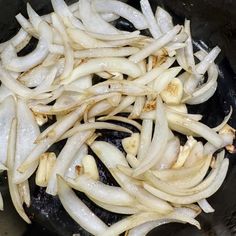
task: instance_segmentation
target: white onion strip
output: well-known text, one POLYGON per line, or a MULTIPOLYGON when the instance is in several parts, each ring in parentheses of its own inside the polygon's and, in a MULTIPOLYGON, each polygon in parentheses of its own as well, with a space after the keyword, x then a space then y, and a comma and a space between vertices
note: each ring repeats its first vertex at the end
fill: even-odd
POLYGON ((151 43, 135 54, 128 59, 136 63, 141 61, 146 58, 150 55, 163 47, 171 41, 172 41, 175 36, 177 35, 181 28, 179 25, 178 25, 173 28, 173 29, 169 31, 165 34, 156 40, 152 43, 151 43))
POLYGON ((106 122, 90 122, 92 123, 87 123, 78 125, 69 130, 65 133, 63 135, 60 139, 64 139, 68 138, 72 136, 78 132, 89 130, 98 129, 106 129, 113 130, 121 132, 132 133, 132 131, 127 128, 114 124, 113 124, 106 122))
POLYGON ((134 170, 134 176, 137 176, 143 173, 147 170, 154 166, 155 164, 159 162, 165 149, 166 143, 167 145, 168 131, 168 127, 167 120, 165 116, 164 108, 162 102, 160 98, 157 98, 156 105, 156 119, 153 137, 152 141, 148 150, 147 149, 147 154, 146 158, 141 161, 139 166, 134 170))
POLYGON ((97 201, 112 205, 125 206, 129 206, 133 204, 134 204, 134 199, 120 187, 110 186, 102 183, 102 182, 94 180, 89 176, 87 175, 80 175, 74 181, 69 179, 67 179, 67 181, 71 187, 81 192, 83 192, 90 197, 91 197, 97 201))
POLYGON ((182 204, 190 204, 198 201, 202 199, 207 198, 215 193, 219 188, 222 184, 226 176, 228 168, 229 162, 229 160, 225 158, 216 177, 213 183, 206 189, 198 193, 186 197, 170 195, 159 190, 155 188, 148 184, 144 183, 144 188, 151 193, 160 198, 173 203, 182 204))
POLYGON ((35 119, 32 113, 25 102, 19 99, 17 103, 17 132, 16 149, 14 167, 13 180, 15 184, 19 184, 27 180, 36 169, 38 165, 37 161, 25 172, 23 174, 17 171, 18 167, 22 164, 26 157, 30 154, 32 150, 35 146, 34 142, 39 134, 40 134, 40 131, 35 119))
POLYGON ((149 2, 148 0, 141 0, 140 3, 141 8, 142 12, 144 15, 146 19, 147 23, 149 27, 150 32, 153 37, 154 38, 156 39, 160 37, 162 34, 160 29, 155 18, 149 2))
POLYGON ((27 215, 25 213, 21 202, 21 198, 19 194, 18 187, 17 185, 13 183, 13 174, 14 168, 15 150, 16 141, 17 123, 16 119, 13 119, 9 136, 9 140, 7 148, 7 157, 8 155, 7 161, 8 173, 7 171, 8 176, 8 180, 9 188, 10 195, 14 206, 19 215, 21 216, 24 221, 30 224, 31 222, 27 215))
POLYGON ((119 31, 114 27, 101 18, 101 16, 97 13, 93 7, 93 2, 90 0, 80 0, 79 3, 79 11, 81 20, 83 23, 85 28, 89 31, 97 33, 112 34, 117 34, 119 31))
POLYGON ((40 155, 44 152, 64 134, 64 132, 68 130, 82 115, 86 107, 87 106, 81 106, 76 110, 67 115, 64 119, 58 122, 54 123, 54 127, 51 130, 49 126, 50 131, 45 139, 38 143, 29 155, 18 169, 18 171, 23 172, 24 172, 39 159, 40 155))
POLYGON ((25 56, 21 57, 17 57, 16 55, 11 55, 11 58, 9 58, 9 63, 5 66, 8 70, 18 72, 23 72, 30 69, 35 66, 42 62, 46 57, 47 56, 49 51, 48 48, 48 42, 53 40, 52 39, 52 33, 50 27, 45 23, 40 23, 39 29, 40 33, 40 36, 39 41, 35 50, 25 56))
POLYGON ((68 139, 66 145, 64 146, 56 160, 56 162, 51 172, 48 183, 46 191, 48 194, 55 195, 57 194, 58 187, 57 184, 57 174, 64 176, 64 175, 72 160, 76 153, 85 142, 93 133, 93 131, 84 131, 86 132, 81 132, 75 135, 68 139))
POLYGON ((135 27, 137 29, 142 30, 147 28, 148 27, 147 22, 143 14, 136 9, 120 1, 112 0, 96 0, 95 3, 95 7, 98 12, 111 12, 124 18, 131 22, 135 27))
POLYGON ((102 221, 93 213, 91 211, 76 195, 73 191, 65 182, 62 178, 58 176, 58 195, 61 202, 63 206, 70 216, 83 228, 89 232, 94 235, 98 235, 100 233, 104 232, 107 228, 106 224, 102 221))
POLYGON ((92 59, 80 65, 76 68, 73 71, 71 75, 68 79, 64 81, 66 84, 70 83, 75 80, 82 76, 105 71, 112 72, 118 72, 129 75, 130 76, 135 78, 141 75, 141 73, 140 68, 136 64, 132 62, 127 59, 123 58, 107 57, 109 58, 103 57, 105 58, 92 59))

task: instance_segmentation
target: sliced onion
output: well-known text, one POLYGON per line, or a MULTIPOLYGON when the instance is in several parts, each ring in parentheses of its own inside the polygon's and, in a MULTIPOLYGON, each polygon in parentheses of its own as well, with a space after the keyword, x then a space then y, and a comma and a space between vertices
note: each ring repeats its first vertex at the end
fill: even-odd
POLYGON ((117 165, 129 166, 122 152, 113 145, 103 141, 95 141, 90 147, 92 150, 104 164, 108 169, 112 168, 116 168, 117 165))
POLYGON ((197 73, 202 74, 204 74, 207 70, 211 63, 215 62, 214 61, 221 51, 221 49, 217 46, 211 50, 207 55, 196 67, 196 69, 197 73))
POLYGON ((29 3, 27 3, 27 13, 29 17, 30 22, 36 31, 40 30, 39 29, 39 26, 42 21, 42 19, 33 9, 29 3))
POLYGON ((121 214, 130 215, 130 214, 134 214, 140 212, 140 210, 132 206, 120 206, 107 204, 103 202, 98 201, 90 197, 90 198, 95 204, 104 209, 110 212, 121 214))
POLYGON ((79 225, 90 233, 94 235, 98 235, 100 233, 104 232, 107 228, 106 224, 97 217, 76 195, 73 191, 65 182, 61 177, 58 177, 58 195, 61 202, 63 206, 67 212, 79 225))
POLYGON ((193 52, 192 40, 190 28, 190 22, 189 20, 185 20, 184 27, 185 25, 185 31, 188 35, 188 39, 186 41, 186 47, 184 51, 185 51, 186 60, 188 68, 188 70, 193 71, 195 71, 195 64, 193 52))
POLYGON ((199 201, 200 200, 208 197, 214 194, 219 188, 222 184, 226 176, 228 168, 229 162, 229 160, 225 158, 220 168, 220 170, 217 176, 212 184, 206 189, 198 193, 186 197, 169 195, 169 194, 162 192, 159 190, 145 183, 144 184, 144 188, 151 193, 158 197, 167 201, 179 204, 188 204, 199 201))
POLYGON ((124 18, 131 22, 135 27, 135 28, 140 30, 145 29, 148 27, 146 20, 142 13, 137 10, 129 5, 119 1, 113 0, 101 0, 103 1, 98 0, 100 1, 95 1, 95 7, 98 12, 111 12, 124 18))
POLYGON ((141 84, 147 84, 151 82, 159 76, 173 64, 175 60, 174 58, 168 58, 164 63, 159 66, 154 68, 150 71, 144 75, 142 76, 141 76, 134 81, 141 84))
POLYGON ((104 42, 98 39, 94 38, 88 34, 87 33, 87 32, 77 29, 73 29, 69 28, 68 27, 67 32, 69 36, 73 41, 79 45, 80 45, 84 48, 90 49, 93 48, 101 48, 99 47, 108 48, 113 46, 108 43, 104 42))
POLYGON ((33 27, 31 23, 20 13, 15 16, 15 17, 18 22, 25 31, 31 35, 37 38, 39 37, 38 34, 38 33, 33 27))
POLYGON ((16 139, 17 131, 17 123, 16 119, 13 119, 11 126, 7 148, 7 161, 8 173, 7 171, 8 177, 8 182, 10 195, 14 206, 16 210, 23 220, 29 224, 32 223, 26 214, 22 205, 21 198, 18 190, 18 186, 17 185, 13 183, 14 164, 15 154, 16 139))
POLYGON ((173 26, 172 18, 169 13, 162 8, 161 7, 157 7, 155 15, 155 17, 160 28, 163 34, 164 33, 165 33, 171 30, 172 28, 173 30, 174 24, 173 26))
POLYGON ((59 15, 62 19, 64 23, 67 27, 69 27, 73 26, 77 28, 82 29, 84 28, 83 25, 80 20, 73 16, 72 12, 70 12, 78 8, 79 4, 77 3, 72 4, 72 7, 68 7, 64 0, 52 0, 51 2, 54 10, 57 15, 59 15))
POLYGON ((6 165, 7 157, 7 146, 9 138, 9 134, 12 121, 15 117, 15 102, 13 97, 12 96, 8 96, 10 97, 5 98, 1 104, 0 105, 0 130, 1 128, 0 137, 0 147, 1 145, 0 152, 0 161, 2 165, 6 165))
POLYGON ((104 20, 101 17, 95 10, 93 7, 93 2, 89 0, 82 0, 80 1, 79 2, 79 11, 81 20, 83 23, 85 28, 89 31, 97 33, 108 34, 117 34, 119 31, 110 24, 108 23, 104 20))
POLYGON ((183 68, 179 67, 173 67, 167 70, 155 79, 154 86, 155 90, 157 93, 161 93, 168 85, 178 74, 181 70, 183 68))
POLYGON ((139 130, 141 130, 141 125, 137 122, 128 118, 120 116, 111 116, 107 117, 101 117, 97 119, 102 121, 111 120, 118 121, 129 124, 133 126, 139 130))
POLYGON ((139 160, 144 160, 145 156, 146 158, 146 153, 147 153, 151 143, 153 127, 153 121, 151 120, 145 120, 145 118, 142 122, 141 132, 140 137, 140 143, 137 158, 139 160))
POLYGON ((215 211, 214 208, 211 207, 211 206, 206 199, 201 199, 203 200, 198 201, 198 204, 205 213, 211 213, 215 211))
POLYGON ((89 58, 94 57, 92 58, 101 57, 125 57, 133 54, 138 52, 139 50, 138 48, 134 47, 127 47, 123 48, 97 48, 93 49, 81 50, 75 52, 75 58, 89 58))
MULTIPOLYGON (((52 35, 50 27, 45 23, 41 22, 39 28, 40 32, 41 36, 40 35, 39 41, 35 50, 25 56, 21 57, 17 57, 15 53, 15 55, 10 55, 9 62, 5 67, 9 70, 17 72, 23 72, 30 69, 35 66, 42 62, 46 57, 47 56, 49 51, 48 48, 48 41, 52 40, 52 35)), ((8 47, 4 50, 9 50, 8 47)))
POLYGON ((136 63, 146 58, 150 55, 163 47, 171 41, 172 41, 175 36, 177 35, 180 30, 181 27, 178 25, 173 28, 173 29, 169 31, 165 34, 156 40, 152 43, 151 43, 135 54, 130 57, 129 59, 134 62, 136 63))
POLYGON ((127 128, 117 125, 106 122, 90 122, 92 123, 87 123, 78 125, 73 127, 73 128, 69 130, 65 133, 64 134, 61 138, 61 139, 65 139, 72 136, 77 133, 83 131, 97 129, 107 129, 112 130, 129 133, 132 133, 132 131, 127 128))
POLYGON ((140 186, 138 185, 136 180, 131 179, 131 177, 127 176, 117 169, 112 169, 112 173, 113 175, 124 190, 128 192, 131 196, 135 197, 140 203, 151 210, 156 211, 162 214, 168 213, 172 211, 172 206, 168 203, 158 198, 156 198, 151 195, 145 190, 140 186))
POLYGON ((89 35, 94 38, 97 39, 105 41, 111 41, 122 40, 136 38, 140 35, 140 31, 135 31, 131 32, 123 32, 119 34, 110 35, 104 34, 100 34, 92 32, 88 32, 88 36, 89 35))
POLYGON ((24 101, 19 99, 17 103, 17 132, 16 149, 14 167, 13 180, 15 184, 19 184, 27 180, 36 169, 38 165, 38 162, 36 162, 25 172, 23 174, 17 171, 17 170, 36 145, 34 143, 37 137, 40 133, 40 131, 33 114, 32 113, 29 109, 27 105, 24 101))
POLYGON ((28 43, 31 37, 29 35, 23 28, 21 28, 16 35, 9 40, 0 44, 0 52, 1 52, 5 49, 8 44, 12 44, 13 46, 14 47, 15 47, 17 52, 18 52, 25 47, 28 43))
POLYGON ((155 169, 167 169, 171 168, 171 167, 175 162, 177 160, 180 149, 180 142, 178 138, 175 137, 171 139, 167 142, 166 149, 162 156, 160 161, 155 167, 155 169))
POLYGON ((68 179, 67 181, 71 187, 79 191, 84 193, 90 197, 91 197, 97 201, 102 202, 108 204, 122 206, 129 206, 133 204, 134 203, 134 199, 120 187, 110 186, 102 183, 102 182, 94 180, 90 177, 86 175, 82 175, 77 177, 75 181, 74 181, 68 179))
POLYGON ((168 126, 167 121, 165 115, 164 108, 162 102, 160 98, 157 98, 156 105, 156 119, 153 137, 150 146, 147 151, 147 154, 146 158, 141 161, 139 166, 134 170, 134 176, 137 176, 143 173, 147 170, 154 166, 155 164, 159 162, 165 149, 167 143, 168 133, 168 126))
POLYGON ((148 27, 152 36, 157 39, 158 38, 162 35, 160 28, 158 25, 152 10, 150 4, 148 0, 141 0, 140 3, 141 9, 146 19, 147 23, 149 27, 148 27))
POLYGON ((177 210, 176 212, 169 214, 165 217, 164 216, 159 219, 160 220, 150 221, 148 222, 135 227, 129 231, 128 232, 127 236, 140 236, 147 235, 151 230, 164 224, 166 224, 174 222, 182 223, 186 223, 186 222, 194 225, 199 228, 200 228, 200 226, 198 222, 191 217, 189 216, 185 216, 185 214, 178 213, 177 210))
POLYGON ((82 166, 82 161, 84 157, 88 154, 88 146, 85 144, 83 144, 76 153, 73 158, 68 168, 67 172, 64 173, 65 178, 75 179, 78 175, 77 170, 76 171, 77 166, 82 166))
POLYGON ((151 88, 150 87, 135 83, 132 81, 123 80, 119 81, 115 80, 108 80, 95 85, 87 89, 85 92, 86 93, 94 95, 98 95, 99 94, 117 92, 123 94, 121 95, 136 96, 142 96, 154 93, 154 90, 151 88))
POLYGON ((168 123, 172 129, 178 131, 182 132, 183 130, 180 131, 178 127, 182 127, 188 131, 188 130, 195 133, 204 138, 210 142, 217 147, 221 147, 221 146, 223 142, 221 137, 214 131, 207 126, 202 123, 195 121, 189 118, 182 117, 179 115, 175 114, 173 117, 169 116, 168 117, 168 112, 167 115, 168 123))
POLYGON ((65 82, 67 84, 73 81, 82 76, 105 71, 112 72, 118 72, 123 73, 135 78, 139 76, 141 73, 140 68, 134 63, 124 58, 115 58, 109 57, 111 58, 107 58, 103 57, 105 58, 92 59, 80 65, 76 68, 73 71, 71 75, 65 82))
POLYGON ((29 155, 18 169, 18 171, 23 172, 25 172, 30 166, 34 164, 34 162, 38 161, 40 155, 43 153, 53 144, 61 137, 63 133, 69 129, 78 119, 80 117, 81 117, 86 107, 87 106, 83 106, 67 115, 64 119, 55 123, 54 122, 53 129, 50 128, 50 127, 44 132, 48 134, 47 135, 43 140, 38 143, 29 155), (49 129, 49 133, 47 133, 48 129, 49 129))
POLYGON ((83 132, 80 132, 76 134, 67 140, 67 142, 58 156, 56 160, 56 162, 51 172, 51 173, 46 191, 48 194, 55 195, 57 194, 58 187, 57 184, 57 175, 64 176, 66 172, 66 170, 69 166, 75 155, 80 148, 91 135, 92 135, 93 131, 87 131, 83 132))

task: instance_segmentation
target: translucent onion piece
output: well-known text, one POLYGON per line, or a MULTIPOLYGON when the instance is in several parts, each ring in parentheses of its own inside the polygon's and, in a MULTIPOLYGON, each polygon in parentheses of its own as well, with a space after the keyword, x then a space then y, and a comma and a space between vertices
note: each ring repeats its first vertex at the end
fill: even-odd
POLYGON ((17 52, 24 48, 28 43, 30 39, 30 37, 28 33, 22 28, 21 28, 14 37, 13 37, 7 41, 0 44, 0 52, 2 52, 8 44, 12 44, 14 48, 15 47, 17 51, 17 52))
POLYGON ((124 58, 115 58, 109 57, 111 58, 107 58, 103 57, 105 58, 91 59, 75 68, 70 76, 65 82, 67 84, 79 78, 79 77, 91 74, 105 71, 112 72, 118 72, 126 74, 134 78, 138 77, 141 73, 140 68, 134 63, 124 58))
POLYGON ((98 48, 82 50, 76 51, 74 54, 75 58, 88 58, 105 57, 125 57, 133 54, 138 52, 139 50, 138 48, 134 47, 126 47, 122 48, 98 48))
POLYGON ((164 217, 164 216, 158 220, 148 222, 135 227, 129 231, 128 232, 127 236, 143 236, 148 234, 151 230, 164 224, 166 224, 174 222, 182 223, 186 223, 186 222, 194 225, 199 228, 200 226, 198 222, 191 217, 186 215, 177 213, 177 210, 175 214, 175 212, 167 215, 167 216, 164 217))
POLYGON ((136 198, 141 204, 148 208, 156 211, 163 214, 171 212, 173 210, 171 206, 166 202, 158 198, 156 198, 151 195, 139 185, 137 185, 141 183, 139 182, 134 180, 130 177, 124 174, 120 171, 117 169, 112 169, 111 172, 115 178, 122 188, 132 196, 136 198))
POLYGON ((141 161, 139 166, 134 170, 134 176, 137 176, 143 173, 147 170, 154 166, 155 164, 159 162, 165 149, 167 143, 168 133, 168 127, 167 120, 165 116, 164 108, 162 102, 160 98, 157 98, 156 105, 156 119, 153 137, 150 145, 147 151, 147 155, 146 158, 141 161))
POLYGON ((97 119, 102 121, 111 120, 118 121, 129 124, 133 126, 139 130, 141 130, 141 128, 142 126, 137 122, 128 118, 120 116, 111 116, 107 117, 101 117, 97 119))
POLYGON ((223 142, 221 137, 214 131, 207 126, 202 123, 195 121, 189 118, 182 117, 179 115, 175 114, 173 117, 169 116, 168 117, 168 112, 167 115, 168 123, 173 130, 180 131, 180 132, 184 131, 181 129, 181 131, 177 128, 180 127, 182 127, 187 130, 189 130, 195 133, 196 135, 196 133, 200 136, 204 138, 217 147, 221 147, 221 146, 223 142))
POLYGON ((88 130, 99 129, 106 129, 119 131, 122 132, 131 133, 133 132, 124 127, 117 125, 106 122, 90 122, 92 123, 87 123, 78 125, 73 127, 73 128, 69 130, 65 133, 64 134, 61 138, 62 139, 64 139, 70 137, 79 132, 88 130))
POLYGON ((98 12, 111 12, 124 18, 131 22, 135 27, 135 28, 140 30, 145 29, 148 27, 147 21, 146 20, 142 13, 127 4, 124 3, 120 1, 112 0, 101 0, 103 1, 98 0, 100 1, 95 1, 95 7, 98 12))
POLYGON ((180 142, 178 138, 175 137, 171 139, 167 142, 166 149, 162 156, 160 161, 155 167, 155 169, 167 169, 171 168, 171 167, 175 162, 178 156, 180 149, 180 142))
POLYGON ((153 122, 154 121, 146 119, 148 120, 143 119, 145 120, 142 121, 142 125, 140 137, 140 143, 137 158, 138 160, 142 160, 146 157, 146 153, 148 152, 149 147, 151 143, 152 134, 153 128, 153 122))
POLYGON ((67 212, 79 225, 90 233, 94 235, 98 235, 100 233, 104 232, 107 228, 106 224, 99 219, 76 195, 73 191, 65 182, 61 177, 58 177, 58 195, 61 202, 63 206, 67 212))
POLYGON ((68 179, 67 181, 71 187, 79 191, 84 193, 90 197, 100 202, 102 202, 108 204, 122 206, 129 206, 133 204, 134 203, 134 199, 126 192, 121 188, 120 187, 110 186, 103 183, 99 181, 94 180, 90 177, 86 175, 81 175, 77 177, 75 181, 72 181, 68 179))
POLYGON ((93 48, 98 48, 102 47, 104 48, 111 47, 113 46, 108 43, 104 42, 98 39, 94 38, 87 33, 87 32, 77 29, 68 28, 67 31, 68 35, 72 40, 74 42, 80 45, 84 48, 90 49, 93 48))
POLYGON ((149 27, 148 27, 152 36, 157 39, 158 38, 162 35, 160 28, 155 18, 149 2, 148 0, 141 0, 140 3, 141 9, 146 19, 147 23, 149 27))
POLYGON ((110 24, 103 20, 100 15, 96 12, 94 8, 93 3, 91 0, 83 0, 79 1, 79 10, 81 21, 83 22, 84 26, 87 30, 92 32, 106 34, 117 34, 119 31, 110 24))
POLYGON ((165 33, 171 30, 171 28, 172 30, 174 26, 173 24, 171 15, 166 11, 162 8, 161 7, 157 7, 155 15, 155 17, 160 28, 163 34, 164 33, 165 33))
POLYGON ((145 183, 144 184, 144 188, 148 191, 155 195, 155 196, 160 197, 160 198, 173 203, 182 204, 190 204, 198 201, 202 199, 207 198, 214 194, 219 188, 222 184, 226 176, 228 168, 229 162, 229 160, 228 159, 224 159, 217 176, 212 184, 206 189, 202 191, 192 195, 186 197, 170 195, 159 190, 145 183))
POLYGON ((11 126, 7 148, 7 161, 8 173, 7 171, 8 177, 8 182, 10 195, 14 206, 16 210, 21 217, 24 221, 30 224, 31 222, 27 215, 26 214, 22 205, 21 198, 18 190, 18 186, 17 185, 13 183, 14 164, 15 154, 16 139, 17 129, 17 124, 16 119, 13 119, 11 126))
POLYGON ((14 168, 13 179, 14 183, 19 184, 27 180, 36 169, 38 165, 38 162, 36 162, 25 172, 23 174, 17 171, 17 170, 36 145, 35 143, 34 143, 37 137, 40 133, 40 131, 33 114, 28 107, 26 103, 22 100, 18 99, 17 106, 17 133, 16 148, 15 157, 14 168))
POLYGON ((0 137, 0 160, 1 164, 6 165, 7 157, 7 146, 9 138, 9 134, 12 121, 15 117, 15 102, 13 97, 12 96, 8 96, 10 97, 5 98, 1 104, 0 102, 0 130, 1 128, 0 137))
POLYGON ((206 199, 201 199, 203 200, 198 201, 198 204, 205 213, 211 213, 215 211, 214 208, 211 207, 211 206, 206 199))
MULTIPOLYGON (((35 66, 42 62, 46 57, 47 56, 49 51, 48 48, 48 41, 52 41, 52 35, 50 27, 45 23, 41 22, 39 28, 41 37, 40 35, 39 41, 35 50, 25 56, 21 57, 17 57, 16 55, 11 55, 11 58, 9 59, 9 63, 5 66, 8 70, 18 72, 23 72, 30 69, 35 66)), ((10 50, 6 48, 5 50, 10 50)))
POLYGON ((107 204, 103 202, 98 201, 90 197, 90 198, 95 204, 104 209, 110 212, 114 212, 115 213, 128 215, 133 214, 140 212, 140 210, 132 206, 120 206, 107 204))
POLYGON ((77 152, 80 148, 91 135, 94 131, 88 131, 84 132, 81 132, 75 135, 68 139, 66 144, 61 151, 56 160, 56 162, 51 172, 46 191, 48 194, 55 195, 57 194, 58 187, 57 184, 57 175, 64 176, 73 158, 77 152))
POLYGON ((104 164, 108 169, 112 168, 116 168, 117 165, 121 165, 129 167, 128 166, 128 164, 122 152, 113 145, 103 141, 95 141, 90 147, 92 150, 104 164))
POLYGON ((52 0, 51 2, 54 10, 57 15, 61 17, 64 23, 67 27, 71 27, 73 26, 80 29, 84 29, 84 28, 80 20, 73 16, 72 11, 76 9, 78 9, 78 3, 74 3, 74 6, 72 3, 72 7, 68 7, 64 0, 52 0), (72 8, 74 7, 75 9, 72 8))
POLYGON ((184 52, 185 52, 187 67, 188 65, 188 70, 193 71, 195 71, 195 64, 193 52, 192 40, 190 28, 190 22, 189 20, 185 20, 185 25, 184 23, 185 29, 185 31, 188 35, 188 39, 186 41, 186 46, 184 52))
POLYGON ((67 115, 64 119, 55 123, 54 122, 53 129, 49 128, 44 132, 48 135, 46 135, 45 139, 41 140, 36 146, 18 169, 21 172, 25 172, 34 162, 38 161, 40 155, 43 153, 53 144, 61 137, 63 133, 73 126, 73 125, 82 115, 85 109, 85 106, 81 106, 76 110, 67 115))
POLYGON ((172 41, 175 36, 177 35, 180 30, 181 27, 178 25, 173 28, 173 29, 169 31, 165 34, 153 42, 149 44, 141 50, 135 54, 131 55, 129 59, 134 62, 136 63, 141 61, 146 58, 150 55, 163 47, 171 41, 172 41))
POLYGON ((64 175, 65 177, 66 178, 75 179, 78 175, 77 167, 83 165, 82 162, 83 158, 87 155, 88 155, 88 146, 85 144, 83 144, 76 153, 73 158, 69 165, 68 169, 67 170, 64 175))

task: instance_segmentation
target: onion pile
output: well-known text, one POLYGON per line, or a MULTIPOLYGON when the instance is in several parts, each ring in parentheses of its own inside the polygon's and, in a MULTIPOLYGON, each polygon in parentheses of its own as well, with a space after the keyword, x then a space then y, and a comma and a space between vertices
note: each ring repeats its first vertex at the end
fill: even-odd
MULTIPOLYGON (((30 207, 30 192, 28 180, 36 171, 36 184, 45 188, 48 194, 57 195, 68 214, 82 227, 93 235, 118 235, 124 232, 130 236, 146 235, 150 230, 160 225, 172 222, 189 223, 200 228, 199 222, 194 218, 202 211, 209 213, 214 211, 206 199, 218 190, 226 177, 229 161, 224 156, 225 151, 215 154, 217 150, 224 148, 231 152, 235 151, 233 144, 235 130, 227 124, 232 113, 232 109, 219 126, 211 128, 201 122, 202 115, 188 113, 186 104, 193 105, 205 102, 215 93, 217 86, 218 68, 214 61, 220 52, 218 45, 209 52, 201 50, 194 53, 189 20, 185 20, 184 25, 174 26, 170 14, 158 6, 154 14, 148 0, 140 0, 141 12, 123 2, 115 0, 82 0, 68 7, 63 0, 51 0, 54 12, 40 17, 28 3, 27 7, 29 20, 21 14, 15 16, 22 28, 13 38, 0 45, 1 56, 0 75, 1 84, 0 91, 0 171, 7 171, 11 197, 18 214, 29 224, 30 220, 24 211, 23 204, 30 207), (129 215, 110 227, 97 217, 77 196, 72 189, 82 192, 97 205, 111 212, 129 215), (96 140, 100 129, 109 129, 131 135, 122 140, 123 152, 110 143, 96 140), (96 162, 93 156, 87 154, 89 146, 120 186, 114 187, 101 182, 96 162), (118 30, 112 22, 122 16, 133 24, 137 31, 129 32, 118 30), (34 37, 38 40, 37 47, 27 55, 20 57, 16 54, 34 37), (48 150, 52 145, 63 139, 68 140, 58 156, 48 150), (129 124, 136 128, 136 132, 117 124, 113 124, 108 121, 116 121, 129 124), (53 116, 57 120, 41 133, 39 128, 50 121, 53 116), (181 144, 178 133, 186 136, 186 142, 181 144), (150 36, 141 35, 140 30, 149 29, 150 36), (101 82, 94 84, 92 79, 99 76, 101 82)), ((0 209, 4 208, 0 194, 0 209)))

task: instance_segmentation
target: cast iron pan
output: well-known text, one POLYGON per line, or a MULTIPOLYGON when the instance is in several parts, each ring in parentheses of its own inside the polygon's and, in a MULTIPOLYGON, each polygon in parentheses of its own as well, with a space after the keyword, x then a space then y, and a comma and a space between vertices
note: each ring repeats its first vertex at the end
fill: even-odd
MULTIPOLYGON (((233 114, 230 120, 232 126, 236 127, 236 27, 236 1, 230 0, 192 0, 188 1, 166 0, 150 0, 154 10, 158 4, 159 5, 169 11, 173 16, 175 23, 182 23, 185 17, 191 20, 195 49, 202 47, 208 50, 213 46, 218 45, 222 48, 222 52, 217 62, 220 69, 220 76, 218 85, 218 89, 215 94, 209 101, 202 105, 192 106, 190 110, 204 115, 203 121, 207 124, 212 127, 218 124, 229 111, 229 107, 232 106, 234 110, 233 114)), ((200 231, 189 225, 177 224, 171 224, 162 226, 154 230, 147 235, 151 236, 158 235, 172 236, 188 235, 195 236, 206 235, 211 236, 215 235, 224 236, 236 235, 236 155, 232 155, 226 154, 230 161, 230 168, 226 179, 223 185, 217 193, 208 200, 215 209, 215 213, 207 214, 202 213, 198 218, 203 229, 200 231)), ((45 193, 44 189, 34 185, 34 176, 31 181, 32 206, 26 210, 33 222, 27 229, 23 236, 40 235, 70 236, 74 233, 78 233, 82 236, 90 235, 74 222, 64 210, 57 197, 53 197, 45 193)), ((13 17, 20 11, 26 16, 26 0, 0 0, 0 40, 4 41, 13 36, 19 28, 13 17)), ((124 216, 110 213, 100 208, 87 199, 86 196, 78 192, 78 196, 104 221, 109 225, 117 221, 124 216)), ((112 132, 103 130, 100 139, 113 143, 122 150, 120 143, 125 134, 116 132, 112 132)), ((49 0, 31 0, 30 2, 35 10, 40 14, 45 14, 51 12, 52 8, 49 0)), ((113 186, 117 184, 101 163, 97 160, 100 171, 102 181, 113 186)), ((116 24, 117 28, 130 31, 134 30, 133 26, 124 19, 117 19, 116 24)), ((19 54, 23 55, 33 49, 36 44, 36 40, 32 40, 26 49, 19 54)), ((130 0, 129 4, 139 9, 139 0, 130 0)), ((60 143, 52 148, 54 151, 59 152, 65 143, 60 143)), ((7 233, 0 230, 0 235, 7 233)), ((143 34, 149 34, 145 30, 143 34)), ((67 1, 71 3, 75 1, 67 1)))

